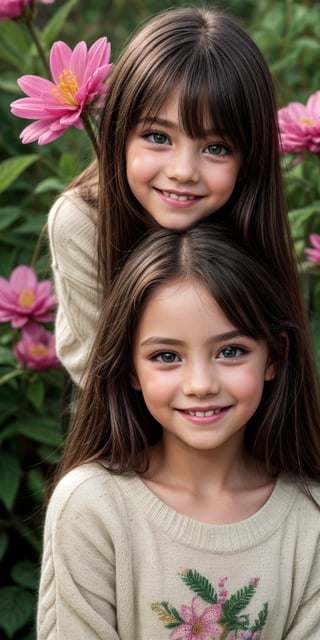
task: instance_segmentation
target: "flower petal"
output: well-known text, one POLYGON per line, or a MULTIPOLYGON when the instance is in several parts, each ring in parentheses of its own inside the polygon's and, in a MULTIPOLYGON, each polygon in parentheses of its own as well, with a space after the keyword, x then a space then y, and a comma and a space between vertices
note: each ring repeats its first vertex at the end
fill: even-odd
POLYGON ((53 83, 45 78, 39 76, 33 75, 25 75, 18 78, 17 82, 19 86, 28 96, 37 98, 41 97, 43 92, 50 92, 56 87, 53 83))
POLYGON ((85 42, 81 40, 76 46, 71 56, 70 64, 70 68, 74 73, 78 81, 78 84, 81 85, 83 81, 87 60, 87 46, 85 42))
POLYGON ((50 53, 50 67, 53 79, 57 85, 59 81, 59 76, 64 69, 70 69, 70 63, 72 52, 71 48, 67 44, 62 41, 58 41, 53 44, 50 53))

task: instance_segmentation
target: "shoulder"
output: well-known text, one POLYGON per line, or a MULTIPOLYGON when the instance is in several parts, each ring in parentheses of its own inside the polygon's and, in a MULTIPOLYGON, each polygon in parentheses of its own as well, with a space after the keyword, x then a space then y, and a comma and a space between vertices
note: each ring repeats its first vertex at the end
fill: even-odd
POLYGON ((112 474, 99 463, 88 463, 79 466, 68 472, 58 483, 54 490, 49 503, 49 508, 53 506, 61 511, 72 501, 78 501, 83 505, 87 499, 92 501, 92 497, 98 489, 99 495, 103 491, 108 490, 111 483, 112 485, 112 474))
POLYGON ((64 476, 57 485, 50 499, 46 516, 46 525, 55 528, 61 525, 71 529, 75 520, 77 521, 77 527, 86 526, 91 523, 100 521, 104 525, 111 525, 123 520, 124 514, 121 496, 113 475, 99 463, 88 463, 75 468, 64 476))
POLYGON ((76 228, 77 232, 83 228, 87 229, 89 228, 96 229, 97 211, 86 202, 83 199, 75 189, 64 193, 59 196, 50 209, 48 216, 48 228, 50 236, 61 233, 65 233, 69 229, 73 235, 76 228))
POLYGON ((282 496, 283 502, 290 504, 289 515, 291 521, 296 521, 298 527, 304 529, 308 529, 308 534, 320 540, 320 483, 309 481, 307 485, 307 489, 310 494, 309 496, 306 491, 298 480, 283 476, 280 481, 284 490, 282 496))
MULTIPOLYGON (((61 260, 72 261, 72 255, 78 270, 84 257, 89 264, 95 261, 96 253, 97 211, 82 199, 77 192, 73 190, 62 194, 55 202, 49 212, 48 217, 48 235, 53 263, 53 267, 61 266, 61 260)), ((96 268, 94 265, 94 272, 96 268)))

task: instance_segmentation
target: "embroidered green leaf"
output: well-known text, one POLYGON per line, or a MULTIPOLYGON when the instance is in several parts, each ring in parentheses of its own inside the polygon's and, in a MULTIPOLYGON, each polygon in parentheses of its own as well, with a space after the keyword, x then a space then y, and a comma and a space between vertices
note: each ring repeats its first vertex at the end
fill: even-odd
POLYGON ((225 634, 223 638, 227 637, 229 632, 247 631, 250 627, 250 621, 248 615, 244 615, 239 617, 233 617, 232 619, 228 620, 224 617, 219 620, 219 623, 225 625, 225 634))
POLYGON ((267 619, 268 613, 268 602, 264 603, 263 608, 259 613, 257 619, 255 620, 251 630, 253 632, 257 631, 261 631, 265 625, 267 619))
POLYGON ((254 585, 250 584, 240 589, 227 600, 222 604, 223 616, 226 621, 230 621, 234 619, 241 611, 247 607, 254 594, 256 589, 255 589, 254 585))
POLYGON ((214 588, 209 581, 195 570, 185 569, 181 575, 183 582, 193 591, 206 602, 210 604, 216 604, 218 599, 217 594, 214 588))
POLYGON ((184 623, 184 621, 181 617, 177 610, 173 607, 168 603, 168 602, 164 601, 160 603, 156 602, 151 604, 151 609, 157 614, 159 618, 164 624, 168 628, 174 628, 184 623))

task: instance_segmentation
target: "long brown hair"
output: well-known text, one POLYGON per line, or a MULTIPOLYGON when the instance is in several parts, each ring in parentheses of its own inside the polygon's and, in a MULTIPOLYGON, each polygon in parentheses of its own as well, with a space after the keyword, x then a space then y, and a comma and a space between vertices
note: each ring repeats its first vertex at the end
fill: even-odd
POLYGON ((264 463, 268 471, 283 471, 293 474, 305 484, 308 478, 320 481, 320 411, 318 397, 319 390, 314 367, 309 368, 312 361, 309 333, 305 326, 294 323, 291 303, 284 286, 279 283, 267 264, 252 258, 232 236, 231 230, 219 225, 200 225, 183 232, 160 230, 149 234, 134 250, 115 280, 109 297, 104 306, 84 388, 79 401, 78 409, 70 429, 58 477, 77 465, 90 461, 103 459, 107 467, 116 472, 145 469, 148 463, 148 447, 161 438, 162 428, 153 418, 146 407, 141 392, 132 388, 130 380, 133 346, 139 320, 151 294, 161 285, 180 279, 188 278, 191 282, 202 283, 214 298, 230 322, 245 334, 260 340, 266 340, 271 358, 276 364, 277 372, 273 380, 266 383, 261 403, 246 427, 245 446, 252 455, 264 463))
POLYGON ((295 268, 283 191, 279 152, 276 103, 273 82, 267 65, 260 51, 241 25, 225 13, 212 8, 205 9, 188 7, 162 12, 146 23, 131 39, 116 62, 109 84, 105 106, 102 112, 99 131, 99 142, 101 149, 99 188, 98 240, 100 275, 106 295, 114 275, 129 251, 149 225, 148 216, 130 190, 126 174, 126 147, 130 134, 142 115, 155 116, 172 90, 178 86, 180 90, 179 110, 182 125, 188 135, 203 137, 205 116, 210 116, 215 129, 241 152, 243 164, 237 184, 229 201, 213 218, 227 219, 239 234, 244 244, 266 259, 283 280, 292 285, 292 278, 296 280, 295 268))

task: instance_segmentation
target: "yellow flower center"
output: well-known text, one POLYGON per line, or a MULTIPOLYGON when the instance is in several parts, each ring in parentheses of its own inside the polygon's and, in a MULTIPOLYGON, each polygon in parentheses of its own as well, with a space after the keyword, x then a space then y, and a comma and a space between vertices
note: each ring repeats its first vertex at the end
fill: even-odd
POLYGON ((19 295, 18 298, 18 304, 22 307, 26 308, 30 308, 33 304, 36 298, 35 293, 29 290, 22 290, 19 295))
POLYGON ((68 104, 74 106, 78 105, 75 95, 79 88, 78 80, 72 70, 63 70, 59 77, 59 82, 56 88, 52 90, 52 93, 59 102, 63 104, 68 104))
POLYGON ((192 627, 192 633, 197 634, 202 632, 203 630, 203 623, 199 620, 195 622, 192 627))
POLYGON ((29 350, 30 355, 35 356, 47 356, 50 354, 49 353, 48 349, 44 346, 39 344, 40 345, 35 345, 30 347, 29 350))
POLYGON ((315 123, 312 117, 303 117, 305 118, 301 118, 300 122, 302 125, 304 124, 308 125, 313 126, 315 123))

